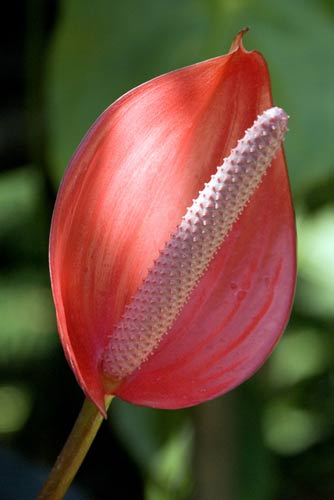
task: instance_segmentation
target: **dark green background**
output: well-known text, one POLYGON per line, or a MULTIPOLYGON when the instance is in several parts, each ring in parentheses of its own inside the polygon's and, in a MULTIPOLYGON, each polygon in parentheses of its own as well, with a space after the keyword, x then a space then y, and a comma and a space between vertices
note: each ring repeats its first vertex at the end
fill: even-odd
POLYGON ((246 48, 262 51, 271 71, 275 104, 284 107, 291 116, 286 151, 296 209, 299 244, 298 284, 294 309, 287 331, 273 355, 254 378, 230 394, 192 409, 172 412, 138 408, 116 400, 78 476, 72 499, 108 500, 121 498, 132 500, 327 500, 334 498, 334 374, 333 370, 334 290, 334 167, 333 163, 334 111, 333 3, 329 0, 169 0, 109 0, 14 1, 2 8, 3 27, 1 31, 0 194, 0 496, 2 500, 32 500, 70 430, 82 403, 83 395, 65 361, 56 332, 48 274, 47 251, 49 225, 57 187, 71 155, 87 129, 105 107, 130 88, 164 72, 227 52, 234 34, 245 25, 251 28, 245 39, 246 48))

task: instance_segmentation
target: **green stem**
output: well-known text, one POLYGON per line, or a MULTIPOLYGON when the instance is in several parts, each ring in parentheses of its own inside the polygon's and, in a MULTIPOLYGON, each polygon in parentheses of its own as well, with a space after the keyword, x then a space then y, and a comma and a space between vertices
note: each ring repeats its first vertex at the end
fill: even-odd
MULTIPOLYGON (((95 405, 87 399, 85 399, 83 406, 71 432, 46 481, 36 500, 62 500, 83 461, 92 443, 103 420, 103 416, 95 405)), ((105 400, 107 410, 113 397, 113 396, 107 396, 105 400)))

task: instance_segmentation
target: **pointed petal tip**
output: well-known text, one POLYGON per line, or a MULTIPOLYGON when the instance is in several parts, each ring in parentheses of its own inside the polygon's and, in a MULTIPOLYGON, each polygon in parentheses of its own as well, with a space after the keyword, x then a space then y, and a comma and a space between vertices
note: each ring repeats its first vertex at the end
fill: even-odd
POLYGON ((229 53, 231 53, 239 49, 239 48, 243 49, 243 38, 245 34, 249 31, 249 27, 245 27, 239 31, 235 36, 233 40, 230 48, 229 53))

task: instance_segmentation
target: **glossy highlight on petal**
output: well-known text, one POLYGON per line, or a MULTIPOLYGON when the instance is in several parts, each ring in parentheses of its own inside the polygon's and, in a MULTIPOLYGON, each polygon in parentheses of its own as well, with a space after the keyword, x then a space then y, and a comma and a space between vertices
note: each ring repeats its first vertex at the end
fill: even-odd
MULTIPOLYGON (((68 361, 87 396, 104 412, 104 395, 111 390, 101 366, 110 338, 124 311, 194 199, 243 136, 259 114, 272 106, 269 76, 265 61, 259 53, 245 51, 239 36, 230 53, 159 77, 130 91, 113 104, 101 115, 82 141, 66 172, 57 197, 50 234, 50 271, 59 332, 68 361)), ((295 240, 293 212, 284 156, 281 150, 261 184, 226 238, 178 317, 151 356, 111 391, 122 398, 135 403, 165 408, 174 408, 192 405, 220 394, 240 383, 258 368, 266 358, 282 333, 291 307, 295 278, 295 240)))

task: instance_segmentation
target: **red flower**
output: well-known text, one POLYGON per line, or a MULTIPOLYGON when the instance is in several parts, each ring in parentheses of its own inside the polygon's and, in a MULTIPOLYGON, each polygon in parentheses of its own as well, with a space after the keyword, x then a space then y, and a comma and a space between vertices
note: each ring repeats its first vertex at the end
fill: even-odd
MULTIPOLYGON (((229 54, 169 73, 136 88, 119 99, 101 115, 82 141, 65 174, 56 202, 50 237, 50 269, 59 332, 68 361, 87 396, 104 412, 104 394, 112 393, 130 402, 162 408, 177 408, 192 405, 214 397, 238 385, 255 371, 269 355, 282 333, 290 313, 295 281, 295 241, 294 218, 284 156, 280 148, 265 177, 257 180, 253 190, 236 213, 224 236, 181 302, 176 308, 178 282, 173 280, 175 287, 160 308, 157 318, 162 334, 154 332, 147 336, 142 325, 147 323, 147 309, 138 306, 129 331, 123 335, 124 315, 138 295, 138 291, 152 267, 195 198, 244 135, 259 114, 272 106, 269 76, 265 61, 259 53, 246 51, 242 45, 242 32, 236 38, 229 54)), ((166 261, 161 276, 176 270, 167 270, 170 261, 166 261)), ((211 241, 211 237, 203 245, 204 254, 211 241)), ((148 301, 155 301, 154 288, 148 301)), ((263 144, 270 149, 271 139, 263 144)), ((178 259, 178 268, 182 267, 182 259, 178 259)), ((261 134, 266 135, 266 128, 261 128, 261 134)), ((261 154, 262 142, 256 154, 261 154)))

